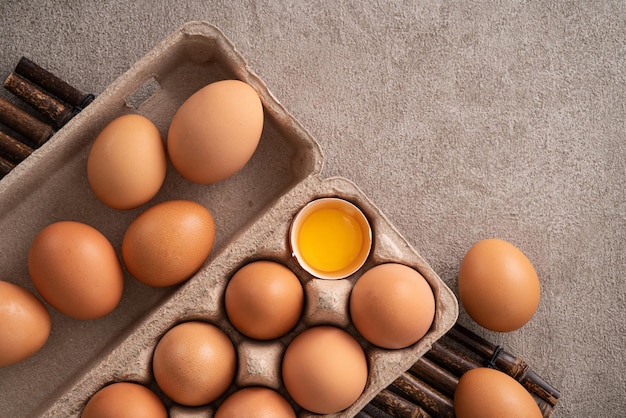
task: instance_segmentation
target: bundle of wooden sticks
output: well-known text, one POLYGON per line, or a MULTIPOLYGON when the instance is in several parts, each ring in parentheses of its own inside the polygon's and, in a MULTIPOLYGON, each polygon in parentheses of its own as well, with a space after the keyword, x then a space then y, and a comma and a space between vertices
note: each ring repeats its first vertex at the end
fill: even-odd
POLYGON ((32 111, 28 111, 0 97, 0 178, 9 173, 12 169, 53 136, 55 132, 63 126, 94 99, 94 94, 87 94, 72 86, 48 71, 23 56, 14 70, 7 78, 4 83, 4 87, 14 95, 31 107, 32 111))
POLYGON ((559 391, 541 378, 521 359, 505 351, 503 347, 494 345, 457 323, 445 336, 434 344, 431 349, 406 372, 380 393, 358 414, 356 418, 411 418, 454 417, 453 399, 456 386, 460 376, 470 369, 488 366, 493 367, 513 377, 533 396, 545 418, 551 417, 560 396, 559 391))

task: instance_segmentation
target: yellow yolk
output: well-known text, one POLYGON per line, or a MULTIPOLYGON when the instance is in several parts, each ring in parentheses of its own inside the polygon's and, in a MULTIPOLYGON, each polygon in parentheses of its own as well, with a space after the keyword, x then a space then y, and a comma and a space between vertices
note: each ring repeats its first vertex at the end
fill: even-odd
POLYGON ((323 208, 312 213, 304 220, 300 229, 297 242, 302 256, 306 263, 318 270, 324 272, 334 272, 347 267, 358 257, 363 245, 363 232, 357 220, 343 211, 331 208, 323 208))

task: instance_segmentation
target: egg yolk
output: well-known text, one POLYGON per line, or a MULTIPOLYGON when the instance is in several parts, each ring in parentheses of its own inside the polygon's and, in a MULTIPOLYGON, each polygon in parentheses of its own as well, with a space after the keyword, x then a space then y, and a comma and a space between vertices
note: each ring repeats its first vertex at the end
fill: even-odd
POLYGON ((340 210, 332 208, 323 208, 312 213, 303 221, 298 238, 298 245, 302 256, 306 263, 318 270, 324 272, 332 272, 340 270, 350 265, 358 257, 364 242, 363 232, 357 220, 340 210))

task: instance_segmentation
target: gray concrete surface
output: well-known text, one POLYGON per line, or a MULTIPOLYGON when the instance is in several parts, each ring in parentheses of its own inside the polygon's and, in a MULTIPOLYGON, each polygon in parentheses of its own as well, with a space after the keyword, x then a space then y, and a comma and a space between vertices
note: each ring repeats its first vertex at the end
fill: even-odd
POLYGON ((525 359, 541 376, 563 392, 554 417, 621 417, 626 406, 625 349, 626 261, 626 5, 625 1, 414 1, 210 1, 18 1, 0 1, 0 77, 4 80, 23 54, 78 87, 97 94, 172 31, 191 20, 205 20, 221 28, 282 103, 290 110, 320 143, 325 155, 324 176, 344 176, 359 185, 455 292, 459 262, 472 243, 487 236, 507 239, 525 252, 535 266, 542 284, 541 304, 534 318, 519 331, 501 335, 480 329, 461 309, 460 322, 525 359))

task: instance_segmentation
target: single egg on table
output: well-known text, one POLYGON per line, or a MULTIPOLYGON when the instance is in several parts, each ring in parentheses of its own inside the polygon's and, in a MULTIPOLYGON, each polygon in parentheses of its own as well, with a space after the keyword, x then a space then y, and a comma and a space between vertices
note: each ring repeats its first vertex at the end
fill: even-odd
POLYGON ((237 390, 226 398, 217 409, 213 418, 233 418, 237 417, 254 418, 296 418, 295 412, 287 400, 280 394, 274 390, 266 387, 254 386, 237 390))
POLYGON ((287 346, 282 362, 282 377, 284 386, 289 394, 297 404, 311 412, 319 414, 330 414, 339 412, 351 406, 361 395, 367 383, 368 377, 368 362, 364 351, 355 338, 342 329, 332 326, 321 325, 307 329, 295 337, 287 346))
POLYGON ((225 292, 225 307, 228 318, 238 331, 249 337, 261 340, 267 340, 277 338, 285 334, 295 326, 301 315, 304 303, 304 293, 302 285, 296 275, 287 267, 277 262, 266 260, 259 260, 248 264, 239 269, 232 277, 227 285, 225 292))
POLYGON ((155 287, 166 287, 181 283, 197 272, 210 255, 215 240, 215 226, 213 218, 209 210, 199 203, 187 200, 170 200, 152 206, 135 218, 128 227, 122 240, 122 259, 131 276, 144 284, 155 287))
POLYGON ((105 386, 93 395, 86 404, 81 414, 81 418, 168 418, 168 413, 164 405, 157 395, 148 388, 138 383, 130 382, 118 382, 105 386))
POLYGON ((237 362, 237 356, 234 345, 228 336, 215 325, 199 321, 188 321, 175 326, 165 333, 157 344, 153 354, 152 369, 157 384, 164 394, 177 403, 187 406, 199 406, 211 403, 226 392, 235 377, 237 362))
POLYGON ((261 99, 255 90, 248 84, 239 80, 222 80, 211 83, 197 91, 183 103, 172 118, 167 137, 167 150, 174 168, 185 178, 193 182, 204 184, 214 183, 228 178, 244 167, 253 155, 260 141, 264 122, 264 114, 261 99))
POLYGON ((164 143, 156 126, 146 117, 136 114, 128 114, 116 118, 105 127, 96 138, 90 150, 87 161, 87 177, 91 188, 98 199, 110 207, 121 210, 135 208, 147 202, 155 196, 160 189, 165 179, 167 163, 164 143))
POLYGON ((124 282, 122 266, 113 246, 103 234, 92 226, 77 221, 59 221, 45 227, 36 235, 31 244, 28 255, 28 270, 33 284, 43 299, 60 312, 76 319, 98 319, 108 314, 116 308, 122 297, 124 282))
POLYGON ((51 318, 44 304, 32 293, 18 285, 4 281, 0 281, 0 367, 11 365, 27 359, 39 351, 45 344, 49 338, 51 327, 51 318))
POLYGON ((489 330, 499 332, 509 332, 520 328, 531 319, 539 306, 540 298, 540 285, 538 276, 531 262, 521 250, 507 241, 492 238, 479 241, 468 250, 461 263, 458 274, 458 289, 461 302, 468 315, 480 325, 489 330))
POLYGON ((429 330, 434 320, 435 312, 435 299, 432 289, 424 277, 417 270, 405 265, 392 262, 378 265, 366 271, 356 282, 351 292, 349 305, 351 319, 356 328, 363 337, 370 342, 380 347, 391 349, 399 349, 407 347, 419 341, 429 330))
POLYGON ((457 418, 541 418, 543 415, 530 393, 518 382, 510 376, 498 370, 489 368, 479 367, 468 371, 461 376, 456 387, 453 399, 455 414, 457 418))

